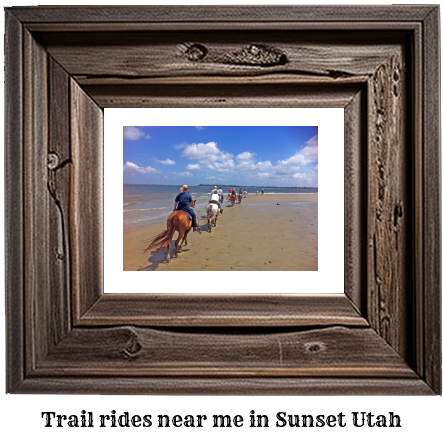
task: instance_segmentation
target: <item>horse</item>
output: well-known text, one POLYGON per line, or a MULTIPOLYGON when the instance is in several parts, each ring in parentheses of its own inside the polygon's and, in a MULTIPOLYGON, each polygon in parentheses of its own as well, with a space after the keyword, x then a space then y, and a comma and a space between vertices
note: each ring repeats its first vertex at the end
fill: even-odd
POLYGON ((216 227, 216 223, 219 213, 219 209, 218 204, 214 203, 209 203, 207 207, 206 208, 207 215, 208 229, 209 232, 212 232, 212 226, 216 227))
POLYGON ((231 207, 233 207, 235 205, 236 195, 233 193, 232 192, 230 197, 231 207))
POLYGON ((243 196, 240 192, 238 195, 238 204, 240 204, 243 196))
MULTIPOLYGON (((167 229, 147 241, 151 241, 150 245, 143 251, 145 253, 150 250, 156 250, 156 253, 167 248, 167 262, 170 263, 170 249, 172 245, 172 239, 176 231, 178 231, 179 235, 175 243, 175 251, 174 255, 177 256, 181 252, 183 244, 188 245, 187 236, 192 226, 192 221, 186 212, 177 210, 170 214, 167 220, 167 229), (181 245, 179 242, 182 237, 181 245)), ((195 207, 195 201, 191 201, 191 207, 195 207)))

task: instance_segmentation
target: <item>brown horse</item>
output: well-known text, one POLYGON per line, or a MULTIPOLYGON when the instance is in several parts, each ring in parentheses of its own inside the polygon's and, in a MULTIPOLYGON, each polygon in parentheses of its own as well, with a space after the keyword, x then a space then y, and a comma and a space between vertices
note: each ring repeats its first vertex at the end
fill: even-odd
POLYGON ((242 195, 240 192, 238 195, 238 204, 240 204, 242 199, 242 195))
POLYGON ((231 207, 233 207, 235 205, 236 195, 235 193, 231 193, 230 197, 231 207))
MULTIPOLYGON (((144 253, 150 250, 156 250, 156 253, 167 248, 167 262, 170 263, 170 249, 172 245, 172 239, 176 231, 178 231, 179 235, 175 243, 175 256, 181 252, 183 244, 188 245, 187 236, 192 226, 192 222, 184 211, 175 211, 167 218, 167 228, 166 230, 150 239, 151 243, 144 251, 144 253), (181 245, 179 242, 182 237, 181 245)), ((195 207, 195 201, 191 201, 191 207, 195 207)))

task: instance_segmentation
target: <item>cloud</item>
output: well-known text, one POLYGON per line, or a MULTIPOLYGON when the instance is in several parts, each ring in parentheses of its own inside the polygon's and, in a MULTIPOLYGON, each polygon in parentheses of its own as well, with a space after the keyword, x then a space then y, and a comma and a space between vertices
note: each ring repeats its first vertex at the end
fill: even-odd
POLYGON ((151 138, 149 134, 145 135, 145 133, 139 128, 132 126, 124 126, 123 129, 123 138, 126 140, 135 141, 133 140, 138 140, 143 137, 147 138, 147 139, 151 138))
POLYGON ((252 161, 254 156, 256 155, 255 153, 247 152, 243 152, 236 156, 237 161, 242 162, 248 162, 252 161))
POLYGON ((237 168, 240 170, 254 170, 255 168, 254 159, 255 153, 248 152, 244 152, 237 155, 236 159, 238 164, 237 163, 237 168))
POLYGON ((164 165, 173 165, 177 164, 172 160, 168 159, 164 160, 155 160, 157 161, 164 165))
POLYGON ((238 155, 237 155, 236 159, 238 163, 236 167, 240 170, 245 171, 252 171, 254 170, 263 171, 272 167, 272 163, 269 161, 255 163, 254 156, 257 154, 249 152, 244 152, 238 155))
POLYGON ((174 145, 174 148, 178 150, 179 149, 181 149, 185 147, 186 145, 187 147, 187 143, 180 143, 182 144, 174 145))
POLYGON ((301 167, 318 161, 318 145, 317 136, 314 136, 305 143, 304 147, 295 154, 287 159, 283 160, 279 160, 273 170, 278 173, 287 175, 291 174, 295 174, 301 167))
POLYGON ((189 170, 198 170, 200 169, 200 165, 197 163, 195 164, 190 164, 185 167, 189 170))
POLYGON ((186 158, 194 160, 199 160, 210 159, 217 156, 221 151, 217 148, 217 144, 214 142, 210 142, 205 144, 203 143, 198 143, 188 144, 185 148, 183 154, 186 158))
POLYGON ((174 175, 182 177, 192 177, 193 175, 189 172, 173 172, 174 175))
POLYGON ((205 127, 199 126, 195 126, 196 129, 200 131, 206 129, 205 127))
POLYGON ((256 165, 256 169, 259 170, 264 170, 268 169, 272 167, 272 163, 270 161, 267 161, 263 162, 258 162, 256 165))
POLYGON ((235 165, 232 154, 220 150, 217 146, 217 142, 209 142, 207 143, 189 144, 185 146, 182 156, 183 156, 189 159, 198 161, 200 165, 219 172, 228 172, 235 167, 235 165))
POLYGON ((271 173, 267 173, 265 172, 263 173, 258 173, 257 176, 261 179, 265 179, 269 178, 273 176, 271 173))
POLYGON ((314 136, 304 143, 302 147, 293 155, 287 158, 280 160, 274 165, 269 161, 254 163, 254 153, 247 152, 240 154, 236 157, 237 163, 237 169, 251 172, 247 178, 257 178, 269 184, 283 185, 314 186, 318 185, 318 137, 314 136), (254 171, 258 171, 255 175, 254 176, 254 171), (309 166, 308 168, 303 166, 309 166))
POLYGON ((318 135, 315 136, 308 140, 305 144, 308 146, 318 146, 318 135))
POLYGON ((135 172, 143 174, 160 173, 162 172, 149 166, 145 168, 140 167, 134 163, 127 161, 125 165, 123 167, 123 171, 126 172, 135 172))

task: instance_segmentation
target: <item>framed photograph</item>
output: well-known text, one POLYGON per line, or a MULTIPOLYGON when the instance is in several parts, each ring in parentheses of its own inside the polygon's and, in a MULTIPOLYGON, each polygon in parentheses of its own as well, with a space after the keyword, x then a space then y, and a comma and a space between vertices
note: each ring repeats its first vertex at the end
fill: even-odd
MULTIPOLYGON (((439 6, 330 6, 226 7, 220 6, 172 7, 30 7, 6 9, 5 134, 5 195, 7 334, 7 393, 222 394, 441 394, 440 79, 439 6), (107 148, 105 127, 108 108, 170 109, 221 109, 231 114, 241 109, 342 109, 342 125, 343 237, 338 243, 326 234, 318 241, 337 248, 335 258, 343 261, 342 271, 325 275, 319 293, 298 293, 294 279, 280 277, 262 293, 255 293, 240 276, 217 294, 206 290, 204 280, 221 272, 204 272, 205 278, 193 285, 192 272, 187 281, 196 293, 174 291, 175 281, 164 276, 165 292, 150 285, 150 276, 161 272, 135 272, 147 279, 141 290, 111 290, 104 261, 113 257, 104 234, 110 216, 106 209, 106 157, 115 156, 122 166, 121 151, 107 148)), ((116 196, 121 227, 122 196, 116 196)), ((334 252, 318 264, 334 263, 334 252)), ((166 126, 181 126, 174 117, 166 126)), ((319 199, 328 191, 319 184, 319 199)), ((169 157, 151 156, 166 163, 169 157)))
MULTIPOLYGON (((279 283, 291 285, 291 293, 325 293, 332 280, 339 291, 344 291, 344 167, 344 112, 342 108, 179 108, 119 109, 105 109, 104 168, 104 271, 105 293, 209 293, 203 285, 210 287, 210 293, 225 294, 229 284, 235 284, 237 293, 268 294, 279 283), (195 201, 196 222, 201 228, 199 233, 190 232, 192 224, 186 213, 173 213, 174 201, 185 181, 189 186, 188 192, 195 201), (181 214, 189 232, 183 246, 177 245, 179 233, 167 234, 168 223, 181 214), (211 209, 209 201, 216 186, 223 194, 217 209, 211 209), (193 285, 182 282, 183 271, 192 272, 193 285), (243 194, 242 198, 230 196, 233 190, 243 194), (156 247, 151 243, 156 236, 160 236, 156 247), (171 120, 179 122, 182 126, 170 126, 171 120), (166 247, 171 241, 169 263, 166 247), (208 218, 209 208, 212 212, 212 225, 208 218), (222 271, 214 281, 214 271, 222 271), (193 126, 197 120, 206 126, 193 126), (177 285, 171 290, 166 284, 177 285), (123 199, 123 228, 121 212, 123 199), (319 204, 318 186, 321 191, 319 204)), ((286 286, 282 286, 281 292, 287 293, 286 286)))

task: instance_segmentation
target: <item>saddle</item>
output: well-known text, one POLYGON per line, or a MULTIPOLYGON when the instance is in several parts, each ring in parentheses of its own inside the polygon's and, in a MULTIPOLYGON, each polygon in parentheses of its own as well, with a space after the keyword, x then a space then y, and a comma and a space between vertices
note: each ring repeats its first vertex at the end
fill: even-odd
POLYGON ((218 202, 214 200, 212 200, 208 203, 211 204, 216 204, 218 207, 218 202))
POLYGON ((191 221, 192 221, 192 217, 190 213, 189 212, 185 210, 178 209, 175 211, 178 211, 186 213, 191 221))

